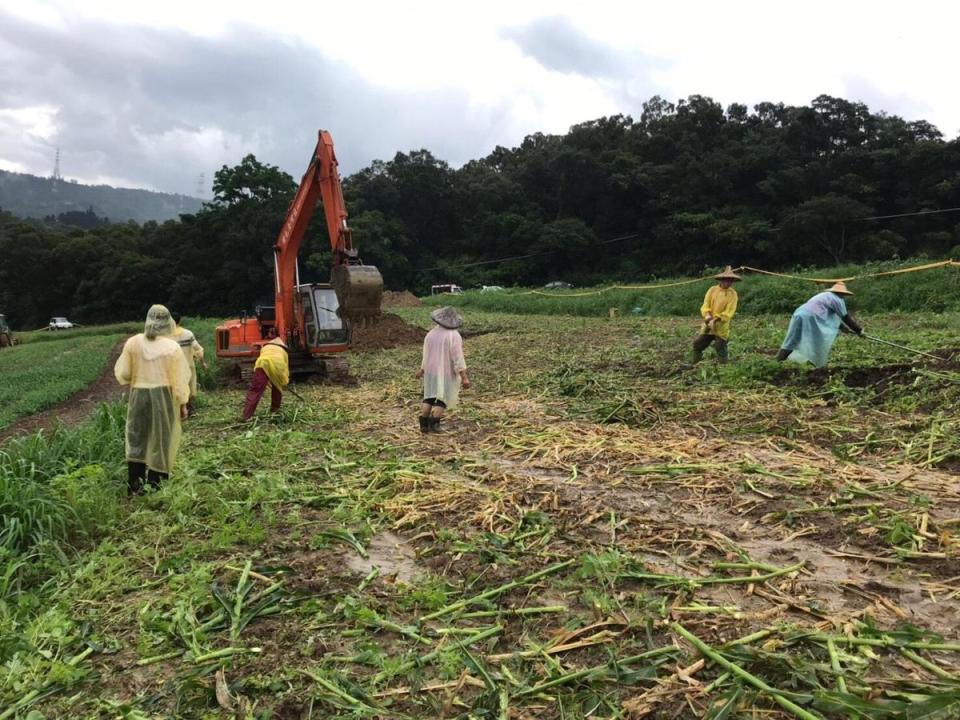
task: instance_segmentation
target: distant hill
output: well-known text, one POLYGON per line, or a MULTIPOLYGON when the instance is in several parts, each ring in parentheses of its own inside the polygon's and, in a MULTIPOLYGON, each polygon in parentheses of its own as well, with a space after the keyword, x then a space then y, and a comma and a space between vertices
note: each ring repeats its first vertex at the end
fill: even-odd
POLYGON ((163 193, 139 189, 117 188, 105 185, 90 186, 67 180, 56 181, 27 174, 9 172, 0 170, 0 209, 21 217, 41 218, 76 211, 84 212, 90 209, 99 217, 122 223, 131 220, 141 223, 153 220, 160 222, 171 219, 177 219, 181 213, 194 213, 201 209, 203 200, 183 195, 163 193))

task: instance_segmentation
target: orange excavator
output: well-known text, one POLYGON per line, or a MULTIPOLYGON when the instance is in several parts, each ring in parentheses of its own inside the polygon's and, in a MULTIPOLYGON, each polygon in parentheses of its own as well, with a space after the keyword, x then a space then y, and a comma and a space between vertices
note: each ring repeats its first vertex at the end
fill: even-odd
POLYGON ((217 356, 239 367, 243 376, 248 376, 263 344, 275 337, 283 339, 289 349, 291 374, 335 374, 342 366, 336 355, 349 349, 352 327, 370 322, 379 316, 384 282, 377 267, 362 264, 353 245, 332 138, 329 132, 321 130, 313 156, 288 211, 274 248, 275 305, 257 307, 254 316, 229 321, 216 328, 217 356), (297 258, 308 226, 319 200, 322 200, 333 257, 331 283, 300 284, 297 258))

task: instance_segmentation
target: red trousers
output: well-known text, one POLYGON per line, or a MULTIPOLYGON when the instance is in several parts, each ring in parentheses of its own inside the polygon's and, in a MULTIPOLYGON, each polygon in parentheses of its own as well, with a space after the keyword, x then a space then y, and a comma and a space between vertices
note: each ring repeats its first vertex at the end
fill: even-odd
POLYGON ((263 369, 257 368, 253 373, 246 397, 242 418, 244 420, 250 419, 254 413, 259 402, 265 391, 268 384, 271 388, 271 412, 277 412, 280 408, 282 399, 282 395, 281 391, 271 384, 266 374, 263 369))

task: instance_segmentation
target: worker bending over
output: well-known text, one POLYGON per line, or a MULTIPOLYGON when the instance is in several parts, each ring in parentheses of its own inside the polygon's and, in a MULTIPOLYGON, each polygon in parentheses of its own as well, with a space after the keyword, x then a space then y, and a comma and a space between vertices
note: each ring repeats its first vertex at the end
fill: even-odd
POLYGON ((278 412, 281 406, 282 398, 282 392, 289 383, 289 367, 288 348, 280 338, 275 337, 262 346, 255 364, 246 398, 241 421, 246 422, 251 419, 268 383, 271 388, 271 412, 278 412))
POLYGON ((728 344, 731 321, 737 310, 738 296, 732 285, 743 278, 734 273, 728 265, 723 272, 714 276, 719 282, 707 290, 700 312, 704 322, 699 333, 693 342, 693 362, 698 363, 703 358, 703 353, 712 342, 718 358, 721 362, 728 362, 728 344))
POLYGON ((194 333, 180 324, 182 317, 179 312, 174 311, 171 313, 175 327, 172 337, 178 344, 182 350, 190 370, 190 397, 187 404, 188 416, 195 413, 195 402, 198 392, 196 361, 199 360, 205 371, 209 369, 204 357, 204 349, 196 339, 194 333))
POLYGON ((453 409, 458 401, 460 387, 468 389, 470 384, 463 352, 462 338, 457 330, 463 323, 462 317, 451 307, 442 307, 431 312, 431 318, 436 324, 424 338, 421 366, 415 377, 423 379, 423 399, 420 412, 419 423, 421 432, 436 432, 446 409, 453 409))
POLYGON ((137 494, 144 489, 144 480, 155 489, 170 475, 179 446, 181 433, 181 419, 186 417, 190 374, 186 360, 177 343, 171 337, 175 325, 167 308, 161 305, 153 305, 148 312, 143 332, 128 339, 113 369, 120 385, 130 385, 125 435, 125 448, 128 467, 128 493, 137 494))
POLYGON ((841 328, 860 336, 863 331, 861 327, 848 313, 844 297, 854 295, 847 288, 843 281, 838 281, 831 288, 814 296, 795 311, 777 356, 778 361, 810 362, 817 367, 825 367, 832 347, 841 328))

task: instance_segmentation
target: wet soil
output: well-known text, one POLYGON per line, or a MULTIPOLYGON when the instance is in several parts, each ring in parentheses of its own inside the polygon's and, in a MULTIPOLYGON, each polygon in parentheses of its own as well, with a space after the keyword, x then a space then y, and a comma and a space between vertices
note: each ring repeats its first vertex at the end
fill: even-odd
POLYGON ((381 307, 387 308, 394 307, 419 307, 423 304, 419 298, 409 291, 384 291, 381 303, 381 307))
POLYGON ((397 315, 385 313, 375 322, 366 326, 354 328, 351 347, 354 352, 367 352, 394 348, 405 345, 422 343, 427 331, 415 325, 408 323, 397 315))
POLYGON ((353 551, 346 553, 343 559, 347 567, 356 572, 366 575, 374 568, 379 568, 379 577, 389 581, 398 581, 410 583, 423 574, 423 570, 417 566, 415 549, 404 539, 390 531, 379 533, 372 538, 367 549, 368 557, 365 558, 353 551))
POLYGON ((112 351, 101 375, 88 387, 77 392, 65 400, 48 409, 20 419, 0 431, 0 443, 12 437, 29 435, 41 430, 48 431, 56 427, 58 423, 70 426, 78 424, 88 419, 95 408, 101 403, 119 401, 122 397, 124 389, 117 382, 114 376, 113 367, 122 349, 124 341, 120 341, 112 351))

